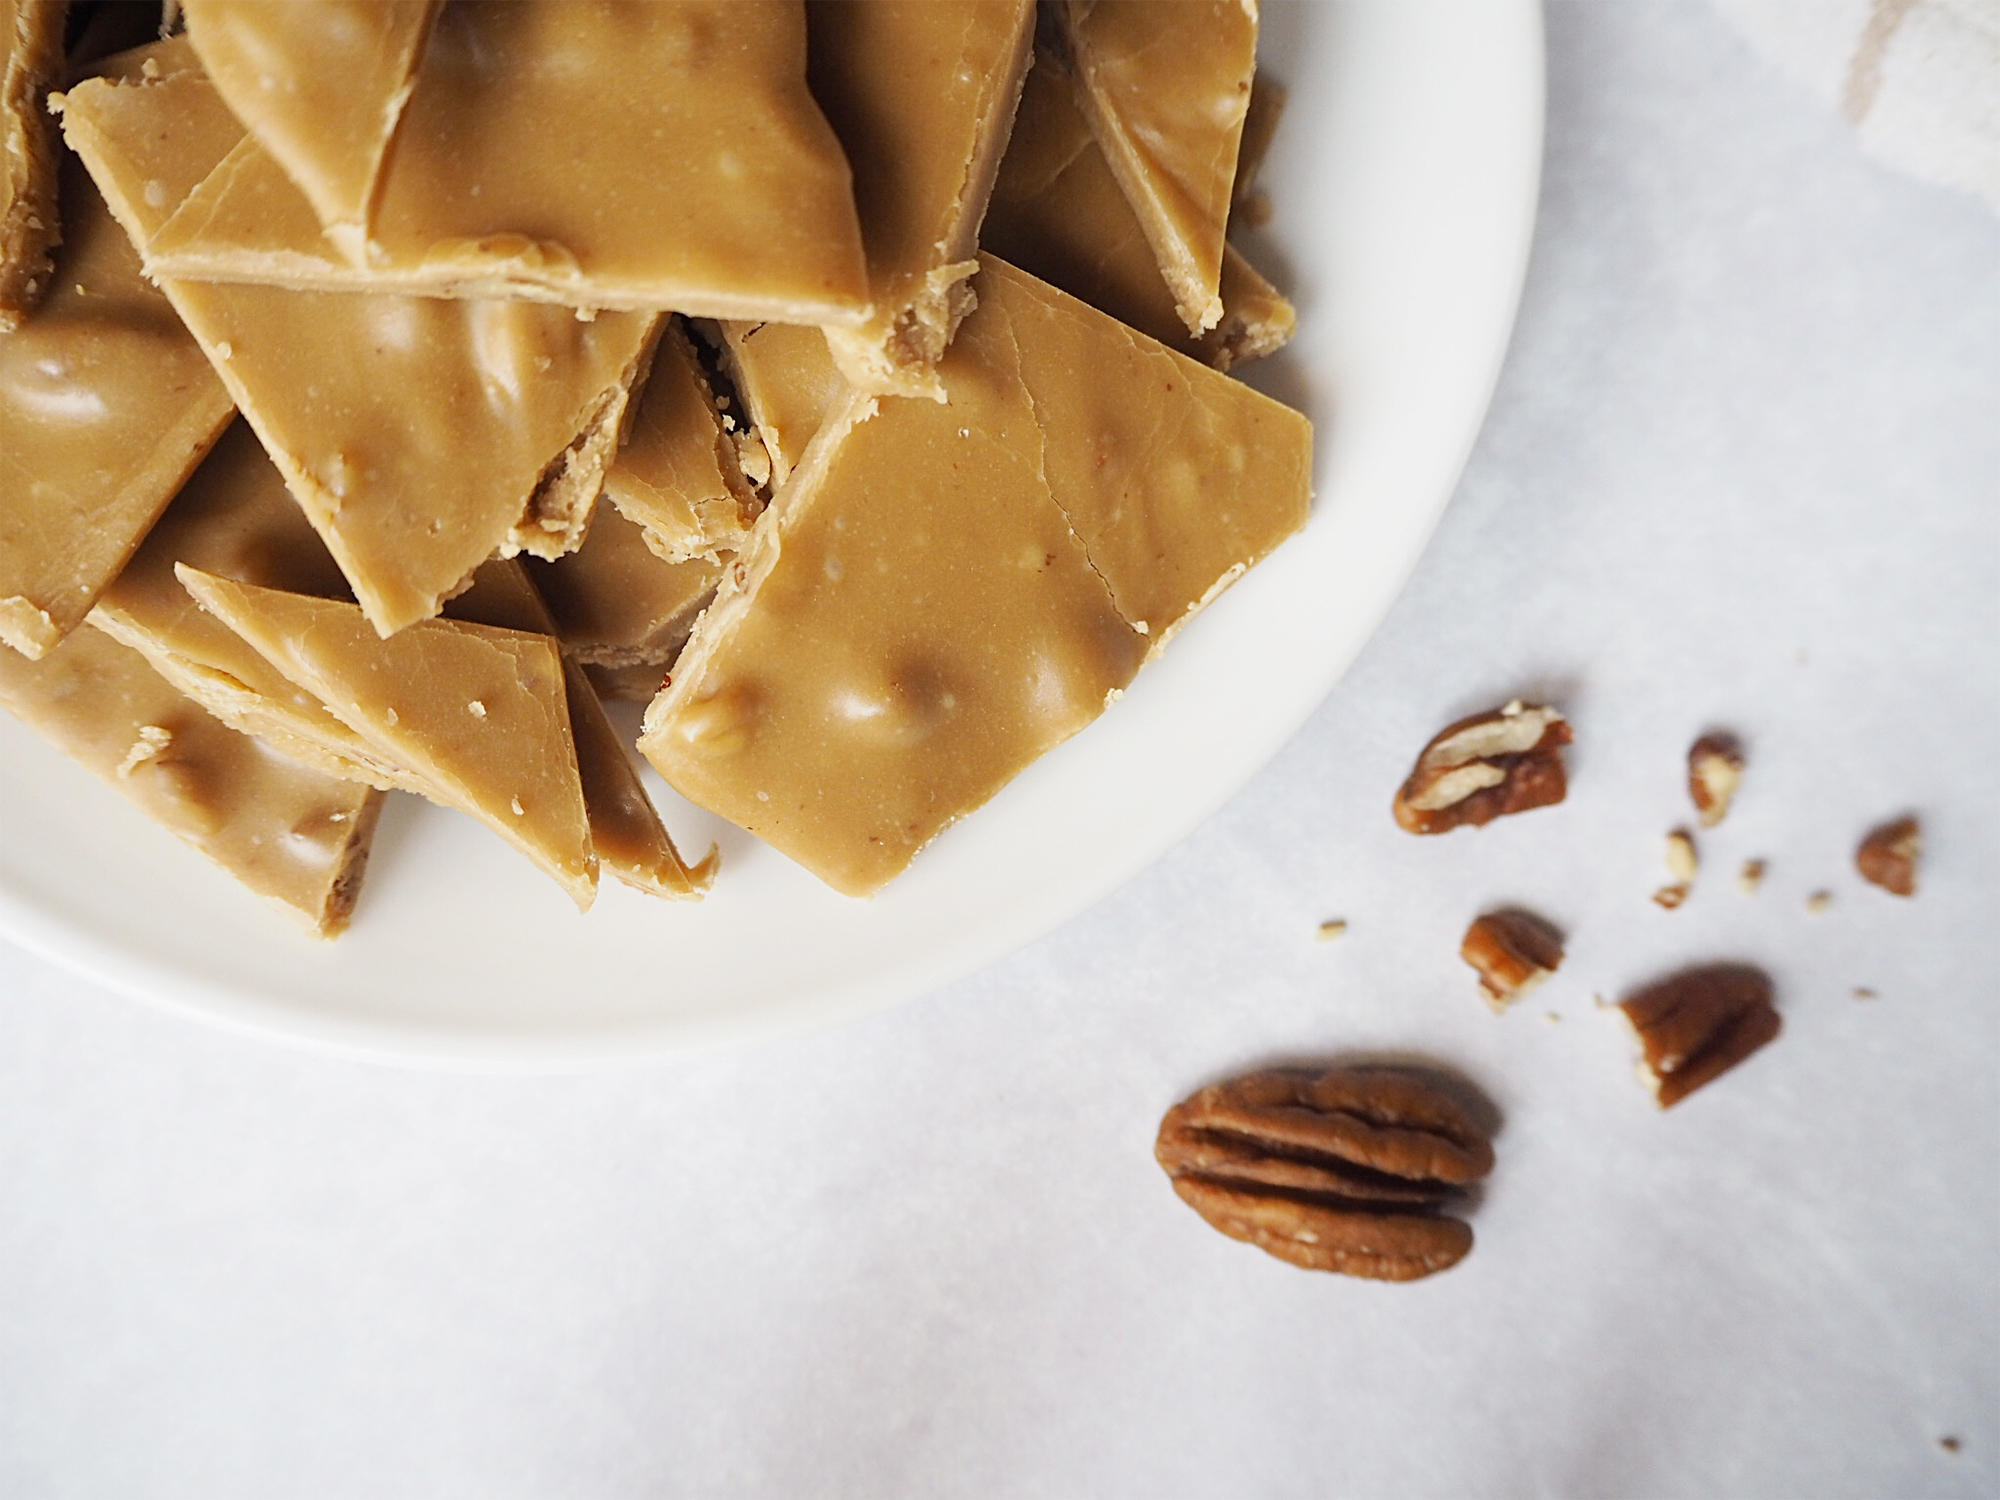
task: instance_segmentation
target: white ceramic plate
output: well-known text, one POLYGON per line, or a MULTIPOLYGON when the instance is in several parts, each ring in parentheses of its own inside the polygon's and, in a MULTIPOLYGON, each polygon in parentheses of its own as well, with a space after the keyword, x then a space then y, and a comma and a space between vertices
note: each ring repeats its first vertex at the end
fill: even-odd
POLYGON ((1256 772, 1331 689, 1400 590, 1451 490, 1483 415, 1508 338, 1526 259, 1538 182, 1543 100, 1540 18, 1534 0, 1266 0, 1263 58, 1292 95, 1266 175, 1278 215, 1254 250, 1299 304, 1300 338, 1253 379, 1312 415, 1319 431, 1316 510, 1308 529, 1193 623, 1100 722, 1032 768, 989 806, 941 838, 904 877, 870 903, 838 897, 780 856, 654 786, 683 848, 722 844, 724 876, 700 905, 653 902, 608 881, 589 915, 475 822, 397 797, 385 815, 355 925, 337 944, 317 944, 0 714, 0 929, 25 946, 128 992, 236 1029, 376 1058, 450 1066, 533 1069, 605 1064, 833 1021, 894 1003, 971 972, 1073 917, 1160 857, 1256 772))

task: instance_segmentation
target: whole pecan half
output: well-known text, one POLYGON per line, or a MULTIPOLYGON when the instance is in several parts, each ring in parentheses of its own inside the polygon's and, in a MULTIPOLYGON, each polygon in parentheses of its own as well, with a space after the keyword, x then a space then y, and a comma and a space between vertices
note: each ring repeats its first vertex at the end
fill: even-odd
POLYGON ((1662 1108, 1670 1107, 1745 1059, 1780 1034, 1781 1020, 1773 1005, 1773 990, 1768 976, 1753 967, 1730 964, 1689 969, 1649 985, 1619 1004, 1642 1046, 1641 1073, 1662 1108))
POLYGON ((1493 1155, 1487 1131, 1450 1086, 1417 1070, 1386 1066, 1349 1066, 1318 1073, 1271 1069, 1203 1089, 1168 1112, 1160 1127, 1155 1153, 1180 1196, 1218 1230, 1303 1268, 1395 1281, 1416 1279, 1450 1267, 1471 1250, 1470 1226, 1439 1213, 1491 1170, 1493 1155))
POLYGON ((1436 834, 1464 825, 1483 825, 1496 817, 1562 802, 1566 794, 1566 775, 1561 750, 1573 740, 1569 724, 1556 709, 1513 701, 1501 708, 1463 719, 1447 727, 1429 742, 1393 801, 1397 824, 1413 834, 1436 834))

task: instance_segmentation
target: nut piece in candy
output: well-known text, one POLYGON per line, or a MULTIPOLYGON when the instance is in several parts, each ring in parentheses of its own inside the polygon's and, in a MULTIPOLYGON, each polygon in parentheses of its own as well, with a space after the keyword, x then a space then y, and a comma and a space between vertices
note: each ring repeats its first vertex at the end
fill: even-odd
POLYGON ((1478 973, 1480 985, 1489 1005, 1497 1013, 1503 1013, 1508 1006, 1556 970, 1564 958, 1560 934, 1544 920, 1521 910, 1504 910, 1481 915, 1469 927, 1461 944, 1461 957, 1478 973))
POLYGON ((1562 802, 1567 791, 1561 749, 1573 740, 1569 724, 1556 709, 1513 701, 1504 707, 1452 723, 1426 746, 1410 775, 1396 795, 1392 809, 1399 825, 1411 833, 1434 835, 1464 825, 1483 825, 1496 817, 1562 802))
POLYGON ((1740 745, 1732 735, 1704 734, 1690 749, 1688 757, 1688 790, 1702 827, 1715 827, 1725 819, 1740 782, 1744 763, 1740 745))
POLYGON ((1399 1066, 1346 1066, 1319 1073, 1269 1069, 1202 1090, 1166 1113, 1160 1128, 1155 1153, 1180 1196, 1217 1229, 1297 1266, 1383 1280, 1413 1280, 1448 1268, 1471 1250, 1471 1227, 1440 1212, 1490 1171, 1493 1159, 1488 1131, 1458 1092, 1440 1078, 1399 1066))
POLYGON ((1920 852, 1921 832, 1918 820, 1912 816, 1905 816, 1879 826, 1869 833, 1857 849, 1855 863, 1863 878, 1894 895, 1905 897, 1913 896, 1916 888, 1916 865, 1920 852))
POLYGON ((1772 1003, 1772 983, 1763 972, 1744 965, 1716 965, 1686 970, 1651 984, 1625 1000, 1618 1006, 1634 1029, 1642 1048, 1640 1071, 1662 1109, 1671 1106, 1742 1061, 1778 1035, 1782 1022, 1772 1003))

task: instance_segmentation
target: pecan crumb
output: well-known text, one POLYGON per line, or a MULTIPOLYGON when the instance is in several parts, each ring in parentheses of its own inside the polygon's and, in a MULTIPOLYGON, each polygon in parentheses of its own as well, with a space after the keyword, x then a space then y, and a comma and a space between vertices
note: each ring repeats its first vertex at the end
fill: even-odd
POLYGON ((1877 993, 1874 989, 1867 987, 1855 987, 1852 992, 1854 998, 1861 1000, 1872 1000, 1877 998, 1877 993))
POLYGON ((1960 1452, 1962 1448, 1961 1439, 1954 1435, 1943 1435, 1938 1440, 1938 1446, 1947 1453, 1956 1454, 1960 1452))
POLYGON ((1321 941, 1331 941, 1344 936, 1348 929, 1348 923, 1345 919, 1333 918, 1320 922, 1316 929, 1316 936, 1321 941))
POLYGON ((1641 1074, 1662 1109, 1671 1106, 1745 1059, 1778 1035, 1782 1022, 1773 1005, 1771 981, 1760 971, 1744 965, 1717 965, 1687 970, 1649 985, 1619 1005, 1642 1047, 1641 1074))
POLYGON ((1665 842, 1665 862, 1671 876, 1678 883, 1691 884, 1698 873, 1700 863, 1692 835, 1685 828, 1678 828, 1669 833, 1665 842))
POLYGON ((1661 887, 1654 892, 1651 899, 1664 909, 1673 910, 1684 904, 1691 892, 1690 884, 1682 882, 1661 887))
POLYGON ((1833 895, 1831 891, 1822 889, 1812 892, 1806 899, 1806 910, 1813 914, 1822 914, 1833 905, 1833 895))
POLYGON ((1712 733, 1701 736, 1690 749, 1688 756, 1688 790, 1702 827, 1715 827, 1725 819, 1740 783, 1744 762, 1739 742, 1732 735, 1712 733))
POLYGON ((1496 817, 1560 803, 1567 793, 1562 747, 1572 742, 1571 728, 1557 709, 1528 705, 1517 699, 1498 709, 1464 719, 1447 727, 1429 742, 1393 801, 1397 824, 1413 834, 1436 834, 1464 825, 1481 826, 1496 817))
POLYGON ((1471 1226, 1442 1212, 1492 1169, 1489 1130, 1455 1088, 1426 1072, 1396 1066, 1346 1066, 1317 1073, 1270 1069, 1204 1089, 1166 1112, 1156 1142, 1156 1157, 1179 1195, 1217 1230, 1303 1268, 1395 1281, 1412 1280, 1446 1269, 1470 1252, 1471 1226))
POLYGON ((1767 872, 1766 860, 1753 858, 1744 860, 1738 875, 1738 886, 1745 894, 1754 894, 1761 886, 1767 872))
POLYGON ((1471 923, 1461 943, 1461 957, 1477 972, 1482 993, 1495 1013, 1503 1013, 1507 1007, 1554 972, 1563 960, 1562 938, 1553 926, 1532 914, 1517 910, 1504 910, 1481 915, 1471 923))
POLYGON ((1863 878, 1894 895, 1905 897, 1913 896, 1916 888, 1916 866, 1921 844, 1921 831, 1917 818, 1905 816, 1879 826, 1870 832, 1857 849, 1855 863, 1863 878))

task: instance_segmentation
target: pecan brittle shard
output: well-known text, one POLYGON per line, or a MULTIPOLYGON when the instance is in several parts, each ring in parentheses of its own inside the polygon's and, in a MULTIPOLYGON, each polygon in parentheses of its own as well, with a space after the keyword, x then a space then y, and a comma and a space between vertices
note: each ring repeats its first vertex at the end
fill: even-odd
POLYGON ((58 81, 63 64, 64 5, 61 0, 10 0, 0 6, 0 334, 10 330, 33 308, 52 283, 52 251, 61 241, 58 211, 58 155, 55 148, 55 128, 43 106, 50 87, 58 81))
POLYGON ((1219 286, 1228 214, 1254 72, 1259 17, 1256 0, 1212 0, 1170 7, 1068 0, 1054 10, 1074 73, 1077 100, 1139 220, 1188 329, 1197 334, 1215 326, 1224 311, 1219 286))
POLYGON ((365 241, 385 159, 412 89, 423 47, 442 0, 286 0, 183 0, 188 35, 206 70, 237 117, 311 204, 330 237, 356 264, 365 263, 365 241))

